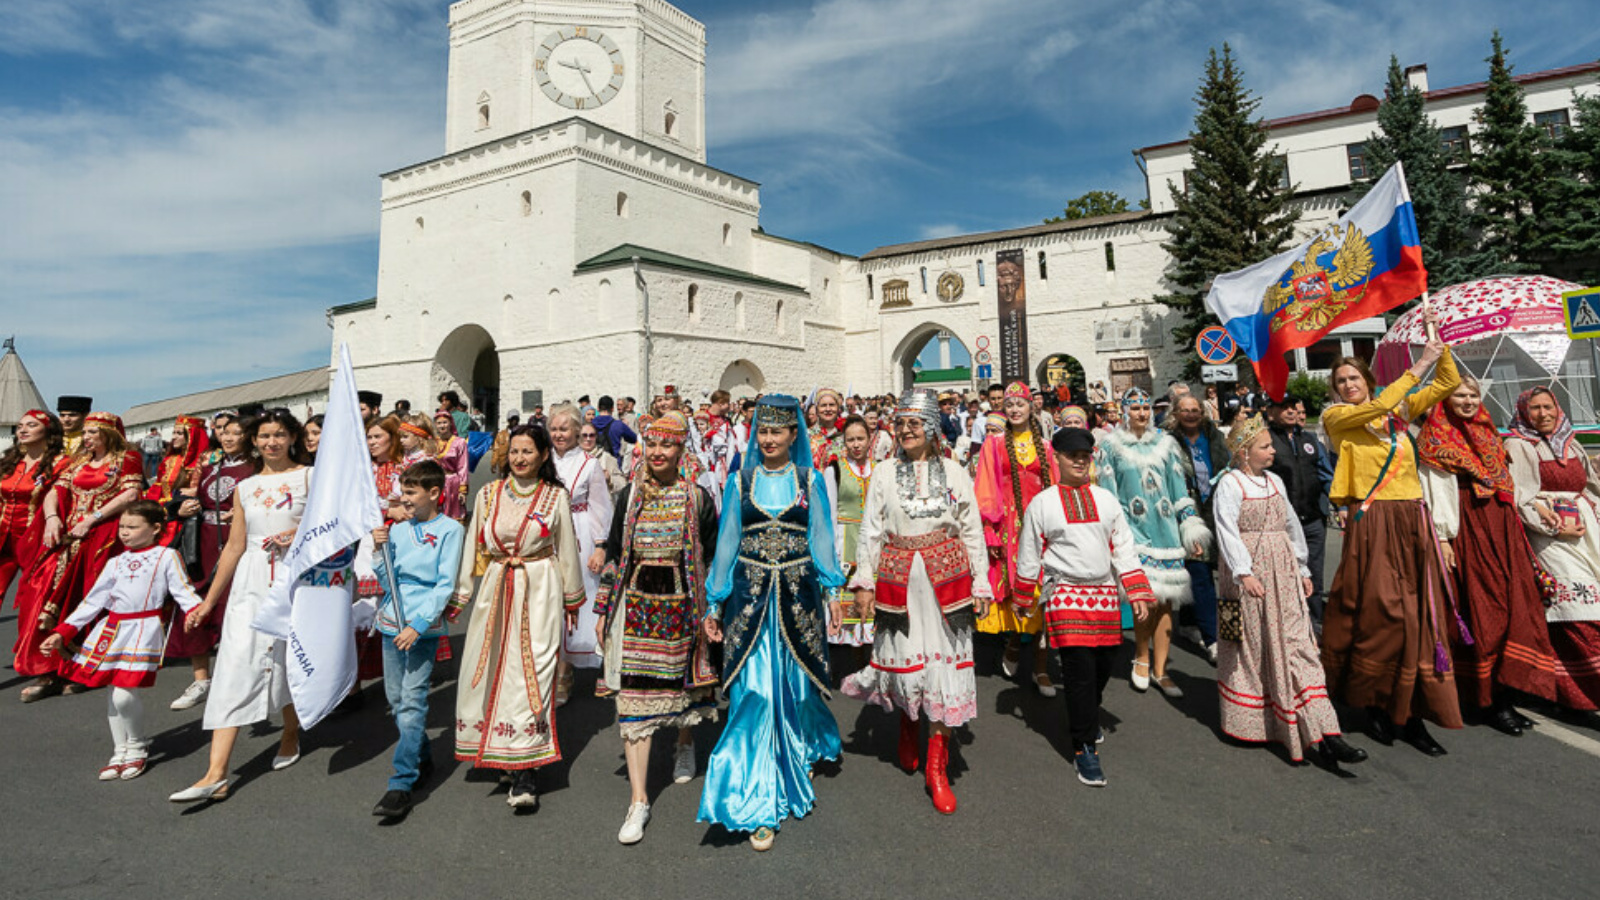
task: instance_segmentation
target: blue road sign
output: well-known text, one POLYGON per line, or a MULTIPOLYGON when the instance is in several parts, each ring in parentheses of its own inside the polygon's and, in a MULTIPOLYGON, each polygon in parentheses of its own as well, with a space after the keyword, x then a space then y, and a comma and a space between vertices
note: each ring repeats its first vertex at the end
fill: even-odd
POLYGON ((1577 339, 1600 337, 1600 288, 1588 288, 1562 294, 1565 323, 1570 338, 1577 339))
POLYGON ((977 379, 990 380, 993 378, 993 364, 981 364, 977 366, 977 379))

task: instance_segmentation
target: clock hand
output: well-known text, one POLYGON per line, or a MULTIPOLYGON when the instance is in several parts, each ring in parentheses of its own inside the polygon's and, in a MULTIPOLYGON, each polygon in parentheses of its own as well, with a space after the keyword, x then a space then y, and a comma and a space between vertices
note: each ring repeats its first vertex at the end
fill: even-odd
POLYGON ((598 92, 595 91, 588 77, 591 70, 590 67, 576 60, 559 62, 562 66, 576 70, 579 74, 591 96, 598 96, 598 92))

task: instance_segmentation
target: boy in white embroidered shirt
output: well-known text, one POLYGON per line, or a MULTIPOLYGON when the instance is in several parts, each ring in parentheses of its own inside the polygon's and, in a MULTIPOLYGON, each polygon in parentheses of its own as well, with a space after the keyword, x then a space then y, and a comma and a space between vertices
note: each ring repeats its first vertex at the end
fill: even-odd
POLYGON ((113 756, 99 774, 100 781, 129 780, 143 774, 148 756, 148 738, 143 723, 143 706, 136 691, 154 685, 165 647, 165 630, 159 614, 169 595, 186 612, 202 603, 175 551, 155 544, 167 519, 162 506, 152 500, 139 500, 130 505, 119 520, 118 534, 125 551, 110 561, 76 610, 45 639, 40 650, 54 657, 102 612, 107 613, 69 660, 62 663, 62 676, 90 687, 112 687, 108 697, 108 720, 115 746, 113 756))

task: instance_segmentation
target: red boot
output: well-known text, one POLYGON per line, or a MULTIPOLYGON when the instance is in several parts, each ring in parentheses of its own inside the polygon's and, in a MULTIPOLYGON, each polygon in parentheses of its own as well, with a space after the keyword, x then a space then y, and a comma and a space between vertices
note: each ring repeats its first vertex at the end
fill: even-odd
POLYGON ((913 773, 917 770, 919 763, 919 751, 918 747, 919 731, 918 724, 903 712, 900 721, 900 728, 898 746, 898 761, 900 766, 909 773, 913 773))
POLYGON ((926 784, 936 810, 945 815, 953 814, 957 807, 957 800, 950 787, 947 777, 948 747, 946 735, 935 732, 929 738, 926 772, 926 784))

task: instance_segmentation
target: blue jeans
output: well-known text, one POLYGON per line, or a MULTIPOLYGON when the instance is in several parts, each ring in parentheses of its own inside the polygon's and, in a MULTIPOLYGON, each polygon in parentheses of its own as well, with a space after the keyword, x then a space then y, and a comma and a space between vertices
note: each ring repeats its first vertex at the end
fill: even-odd
POLYGON ((407 651, 396 649, 391 636, 383 635, 382 640, 385 691, 399 731, 399 739, 393 755, 394 775, 389 779, 388 790, 410 791, 418 779, 421 760, 431 758, 431 744, 425 730, 431 674, 439 640, 438 636, 421 638, 407 651))
POLYGON ((1208 646, 1217 643, 1217 599, 1213 571, 1208 563, 1192 560, 1186 560, 1185 565, 1191 580, 1194 602, 1194 612, 1195 622, 1201 633, 1204 641, 1208 646))

